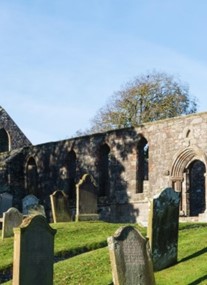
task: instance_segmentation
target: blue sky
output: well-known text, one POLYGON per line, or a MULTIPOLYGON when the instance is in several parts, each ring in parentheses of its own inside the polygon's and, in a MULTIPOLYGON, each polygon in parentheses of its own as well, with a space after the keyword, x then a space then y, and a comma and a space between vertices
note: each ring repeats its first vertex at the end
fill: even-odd
POLYGON ((206 98, 207 90, 207 39, 206 35, 207 19, 207 0, 101 0, 36 0, 32 1, 24 0, 0 0, 0 104, 9 114, 30 140, 35 144, 69 138, 79 130, 84 130, 90 126, 90 121, 111 95, 134 77, 152 70, 163 71, 179 77, 181 81, 189 84, 191 94, 199 100, 198 111, 207 111, 207 102, 206 98))

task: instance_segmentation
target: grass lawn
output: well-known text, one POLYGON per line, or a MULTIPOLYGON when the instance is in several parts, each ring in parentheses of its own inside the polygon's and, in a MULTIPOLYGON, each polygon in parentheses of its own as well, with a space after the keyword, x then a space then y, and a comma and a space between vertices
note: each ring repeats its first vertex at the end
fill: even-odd
POLYGON ((176 284, 183 285, 195 285, 200 284, 207 285, 207 225, 203 224, 199 225, 200 224, 191 224, 192 228, 188 225, 179 231, 178 257, 178 263, 171 267, 164 270, 160 271, 155 274, 158 285, 172 285, 176 284))
MULTIPOLYGON (((72 223, 59 223, 50 225, 54 228, 57 229, 57 233, 55 237, 55 255, 62 256, 69 255, 69 256, 99 248, 107 245, 107 237, 114 234, 115 231, 124 224, 116 224, 100 222, 80 222, 76 223, 74 222, 72 223)), ((139 227, 136 225, 144 236, 146 233, 146 229, 139 227)))
MULTIPOLYGON (((114 233, 116 229, 123 225, 118 224, 98 223, 89 223, 83 222, 81 223, 69 223, 51 224, 52 227, 58 229, 55 239, 55 255, 60 256, 66 255, 74 257, 54 263, 54 285, 100 285, 109 285, 112 281, 110 264, 108 250, 106 246, 106 238, 114 233)), ((207 284, 207 224, 180 224, 178 252, 178 263, 171 267, 155 273, 156 285, 175 285, 173 284, 186 285, 207 284)), ((0 269, 4 267, 12 258, 13 237, 0 242, 1 249, 0 256, 0 269)), ((146 233, 146 229, 140 228, 144 236, 146 233)), ((4 285, 12 285, 11 280, 4 285)))

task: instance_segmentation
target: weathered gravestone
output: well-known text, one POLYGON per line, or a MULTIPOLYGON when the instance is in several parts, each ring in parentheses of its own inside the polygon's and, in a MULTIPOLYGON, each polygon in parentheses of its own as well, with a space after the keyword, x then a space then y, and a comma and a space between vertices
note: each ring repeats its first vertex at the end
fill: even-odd
POLYGON ((44 206, 39 204, 39 199, 35 196, 32 194, 28 194, 30 195, 25 196, 22 201, 22 209, 23 215, 42 215, 46 217, 44 206))
POLYGON ((151 285, 155 284, 152 262, 149 250, 147 241, 137 230, 130 226, 121 227, 121 228, 117 230, 114 236, 108 238, 108 245, 112 269, 113 283, 115 285, 151 285))
POLYGON ((4 215, 3 214, 4 211, 5 213, 8 209, 12 207, 13 197, 11 194, 7 193, 4 193, 0 194, 0 216, 4 215))
POLYGON ((99 216, 97 213, 97 188, 92 178, 89 174, 84 174, 82 178, 76 186, 76 221, 99 220, 99 216))
POLYGON ((47 222, 45 217, 41 215, 37 215, 35 216, 31 216, 25 219, 22 224, 19 228, 14 228, 14 247, 13 270, 13 285, 53 285, 53 269, 54 247, 54 238, 56 230, 52 229, 47 222))
POLYGON ((54 223, 61 222, 67 222, 72 220, 71 215, 69 209, 69 202, 68 197, 63 191, 59 190, 56 190, 51 196, 50 194, 50 198, 52 210, 53 219, 54 223))
POLYGON ((3 213, 3 218, 2 235, 2 239, 5 239, 3 238, 8 237, 13 236, 13 228, 16 227, 17 227, 22 223, 23 219, 23 215, 15 208, 13 207, 3 213))
POLYGON ((43 215, 45 218, 46 216, 45 210, 43 205, 37 204, 39 205, 33 205, 28 208, 28 215, 43 215))
POLYGON ((161 192, 159 196, 154 198, 150 206, 148 226, 147 233, 149 240, 153 262, 154 270, 160 270, 170 266, 177 262, 178 235, 179 213, 180 193, 175 191, 171 188, 167 188, 161 192))
POLYGON ((32 194, 28 194, 30 195, 25 196, 22 201, 22 212, 24 215, 28 215, 29 213, 30 208, 32 208, 37 205, 39 204, 39 199, 35 196, 32 194))

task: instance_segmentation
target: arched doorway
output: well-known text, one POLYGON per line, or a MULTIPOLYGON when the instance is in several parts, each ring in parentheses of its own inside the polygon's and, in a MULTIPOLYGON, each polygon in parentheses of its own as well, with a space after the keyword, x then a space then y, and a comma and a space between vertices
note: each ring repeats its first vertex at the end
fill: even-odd
POLYGON ((193 160, 188 167, 188 171, 187 172, 189 176, 188 178, 189 180, 189 186, 187 190, 188 194, 189 192, 188 211, 190 216, 196 216, 205 211, 205 174, 206 170, 205 165, 202 161, 198 160, 193 160))
POLYGON ((204 152, 198 148, 194 147, 193 148, 189 147, 181 151, 177 154, 172 166, 171 170, 171 174, 172 186, 176 191, 181 192, 181 199, 180 210, 183 215, 190 216, 197 216, 205 211, 206 209, 207 194, 206 187, 206 176, 205 174, 206 170, 207 160, 204 152))

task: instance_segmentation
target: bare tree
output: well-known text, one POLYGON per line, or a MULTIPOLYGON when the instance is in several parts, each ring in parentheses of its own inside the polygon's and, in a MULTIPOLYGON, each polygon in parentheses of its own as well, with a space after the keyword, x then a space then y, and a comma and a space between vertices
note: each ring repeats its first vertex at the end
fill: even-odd
POLYGON ((133 81, 129 82, 119 91, 114 93, 110 98, 108 103, 104 107, 100 109, 92 120, 91 129, 86 132, 100 132, 118 128, 137 126, 144 123, 177 116, 194 113, 197 111, 197 102, 196 98, 190 97, 188 85, 180 82, 180 80, 171 75, 155 71, 148 74, 136 77, 133 81))

